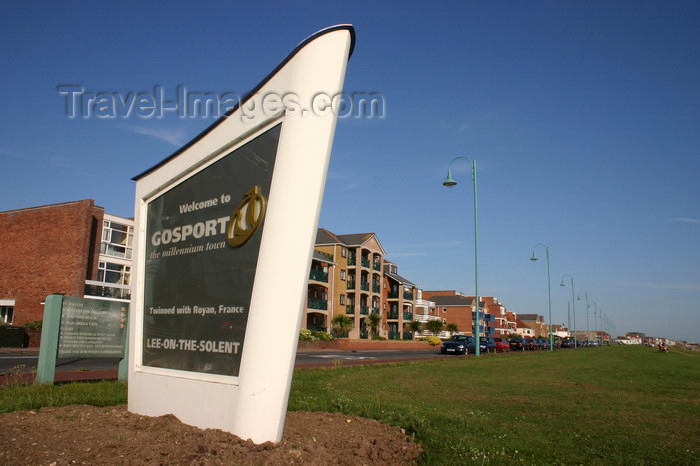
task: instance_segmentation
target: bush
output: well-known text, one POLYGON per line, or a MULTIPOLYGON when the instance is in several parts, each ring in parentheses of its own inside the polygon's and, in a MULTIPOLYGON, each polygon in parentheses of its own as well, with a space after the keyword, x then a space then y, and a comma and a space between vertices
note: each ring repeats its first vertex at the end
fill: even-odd
POLYGON ((27 322, 22 325, 26 330, 42 330, 42 327, 43 321, 39 320, 40 321, 33 321, 27 322))
POLYGON ((303 327, 300 331, 299 340, 310 341, 320 340, 323 341, 330 341, 334 340, 333 336, 321 331, 312 331, 303 327))
POLYGON ((372 337, 372 340, 381 341, 385 341, 388 340, 384 337, 377 335, 372 337))
POLYGON ((435 346, 440 345, 442 341, 439 337, 434 336, 430 336, 426 338, 426 339, 430 345, 435 346))
POLYGON ((310 333, 312 333, 312 337, 319 340, 324 341, 330 341, 335 340, 333 336, 325 332, 319 331, 314 331, 310 333))

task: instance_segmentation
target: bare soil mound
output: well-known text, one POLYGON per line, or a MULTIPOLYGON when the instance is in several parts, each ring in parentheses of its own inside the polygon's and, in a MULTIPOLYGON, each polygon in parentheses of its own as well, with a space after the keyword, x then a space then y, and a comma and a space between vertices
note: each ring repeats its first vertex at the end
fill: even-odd
POLYGON ((82 405, 74 405, 57 408, 44 408, 34 411, 19 411, 0 415, 0 465, 53 464, 235 464, 239 465, 266 464, 328 464, 345 465, 392 464, 415 464, 421 451, 420 446, 409 441, 404 430, 377 421, 350 416, 317 412, 288 412, 282 440, 279 444, 269 443, 258 445, 222 431, 210 429, 204 430, 183 424, 175 416, 147 417, 128 412, 125 405, 104 408, 82 405))

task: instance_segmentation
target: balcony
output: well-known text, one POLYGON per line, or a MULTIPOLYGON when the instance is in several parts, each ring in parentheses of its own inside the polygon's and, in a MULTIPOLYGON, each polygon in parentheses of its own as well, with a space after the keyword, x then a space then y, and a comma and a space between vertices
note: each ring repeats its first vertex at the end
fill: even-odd
POLYGON ((380 308, 378 307, 372 307, 371 312, 374 314, 378 314, 379 316, 380 312, 380 308))
POLYGON ((370 307, 361 305, 360 308, 360 314, 363 315, 368 315, 369 313, 369 308, 370 307))
POLYGON ((379 294, 381 291, 381 286, 379 285, 373 285, 372 288, 372 292, 375 293, 379 294))
POLYGON ((381 271, 381 262, 377 261, 375 261, 374 263, 373 261, 372 268, 376 271, 381 271))
POLYGON ((328 273, 320 270, 311 270, 309 275, 309 279, 312 280, 327 283, 328 281, 328 273))
POLYGON ((387 318, 391 320, 397 320, 398 318, 398 312, 389 312, 387 318))
POLYGON ((427 322, 431 320, 442 320, 441 317, 427 314, 415 314, 414 317, 415 320, 423 323, 427 322))
POLYGON ((320 299, 316 298, 308 298, 307 303, 307 308, 312 309, 323 310, 327 310, 327 300, 320 299))
POLYGON ((413 333, 409 331, 407 332, 403 332, 402 337, 403 340, 412 340, 413 338, 413 333))
POLYGON ((403 319, 409 321, 413 320, 413 313, 411 312, 403 312, 403 319))
POLYGON ((346 305, 346 314, 350 315, 354 315, 355 313, 355 309, 354 305, 350 304, 348 305, 346 305))
POLYGON ((397 299, 399 298, 399 294, 398 291, 390 291, 388 295, 388 299, 397 299))
POLYGON ((388 339, 391 340, 399 340, 400 334, 401 333, 397 332, 391 331, 393 332, 389 332, 388 339))
POLYGON ((368 339, 368 331, 366 330, 360 330, 360 339, 368 339))
POLYGON ((365 291, 369 291, 369 283, 367 282, 361 282, 361 290, 365 291))
POLYGON ((370 268, 370 260, 367 258, 363 257, 361 260, 361 263, 362 267, 370 268))
POLYGON ((413 292, 411 291, 405 291, 404 290, 403 295, 404 300, 413 300, 413 292))
POLYGON ((348 257, 348 266, 355 266, 356 264, 356 258, 354 257, 348 257))
POLYGON ((345 283, 347 284, 347 289, 350 290, 354 290, 355 288, 355 282, 351 280, 349 280, 345 283))

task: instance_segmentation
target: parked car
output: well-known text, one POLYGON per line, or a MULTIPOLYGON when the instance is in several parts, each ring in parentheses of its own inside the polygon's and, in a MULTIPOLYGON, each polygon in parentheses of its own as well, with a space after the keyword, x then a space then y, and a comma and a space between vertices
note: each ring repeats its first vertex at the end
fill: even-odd
MULTIPOLYGON (((468 352, 469 353, 475 354, 476 339, 475 338, 470 336, 471 340, 469 344, 468 342, 467 348, 468 352)), ((480 353, 484 353, 487 352, 487 344, 485 340, 486 337, 480 337, 479 341, 480 353)))
POLYGON ((474 347, 474 341, 473 337, 464 335, 453 335, 452 337, 442 343, 441 348, 441 354, 466 354, 471 340, 471 346, 474 347))
POLYGON ((562 349, 567 348, 573 348, 574 346, 574 341, 570 339, 562 339, 561 342, 561 347, 562 349))
POLYGON ((523 338, 519 337, 514 337, 509 340, 509 345, 511 350, 514 351, 524 351, 528 348, 528 344, 527 343, 523 338))
POLYGON ((510 350, 510 346, 508 340, 505 338, 499 337, 495 337, 494 339, 496 346, 496 352, 503 352, 508 351, 510 350))
POLYGON ((535 342, 534 338, 526 338, 524 339, 527 345, 526 349, 533 351, 537 349, 539 349, 538 348, 535 342))
POLYGON ((497 346, 494 338, 492 337, 481 337, 480 339, 485 345, 485 352, 496 352, 497 346))
POLYGON ((548 350, 550 346, 550 342, 548 339, 544 338, 539 338, 541 339, 538 339, 540 347, 540 349, 547 350, 548 350))

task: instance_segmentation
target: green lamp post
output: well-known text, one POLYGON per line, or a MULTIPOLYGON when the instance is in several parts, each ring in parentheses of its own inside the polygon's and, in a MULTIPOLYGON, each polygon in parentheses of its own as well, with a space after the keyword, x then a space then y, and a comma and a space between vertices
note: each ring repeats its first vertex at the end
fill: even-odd
POLYGON ((548 281, 548 299, 549 321, 549 329, 550 343, 549 347, 550 351, 553 351, 554 344, 553 341, 553 329, 552 325, 551 304, 551 290, 550 267, 550 263, 549 250, 548 246, 540 243, 534 246, 532 254, 531 261, 537 261, 538 259, 535 255, 535 249, 539 246, 544 247, 546 252, 547 265, 548 281))
POLYGON ((575 304, 575 297, 574 280, 572 276, 568 274, 563 274, 560 285, 562 287, 566 286, 564 282, 564 277, 569 277, 571 282, 572 296, 572 309, 573 313, 574 331, 574 338, 575 348, 579 347, 578 346, 577 341, 576 325, 575 304))
POLYGON ((594 326, 596 337, 596 344, 598 344, 598 339, 597 320, 597 303, 598 302, 594 301, 594 326))
POLYGON ((586 308, 587 324, 586 330, 587 334, 586 333, 587 338, 586 341, 587 347, 590 346, 590 339, 589 318, 589 309, 590 307, 588 301, 587 291, 579 291, 579 292, 576 299, 581 300, 580 295, 582 293, 586 294, 585 295, 586 308))
POLYGON ((476 312, 475 335, 475 356, 480 356, 480 334, 479 311, 479 296, 478 279, 479 275, 478 268, 478 222, 477 199, 477 186, 476 165, 475 161, 460 156, 455 158, 449 163, 448 168, 447 179, 443 182, 443 186, 450 188, 458 184, 453 179, 451 173, 451 166, 456 160, 461 159, 465 160, 470 164, 474 191, 474 236, 475 254, 474 258, 475 266, 475 301, 476 312))

